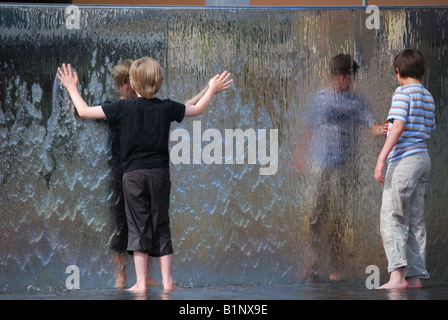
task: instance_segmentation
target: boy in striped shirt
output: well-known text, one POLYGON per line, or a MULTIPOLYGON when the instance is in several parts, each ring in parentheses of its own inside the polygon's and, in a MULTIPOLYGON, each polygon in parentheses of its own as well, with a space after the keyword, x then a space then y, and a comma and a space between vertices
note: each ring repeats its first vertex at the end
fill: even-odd
POLYGON ((413 49, 405 49, 395 57, 394 64, 397 80, 400 85, 396 90, 393 96, 392 103, 387 119, 389 123, 387 139, 378 158, 374 174, 376 180, 384 185, 380 221, 380 228, 383 244, 388 261, 389 282, 379 288, 387 289, 415 287, 422 287, 420 278, 430 278, 425 266, 426 231, 423 217, 424 211, 424 203, 425 185, 429 175, 431 164, 426 143, 435 127, 435 105, 432 95, 420 84, 425 71, 425 62, 421 53, 413 49), (387 159, 388 165, 385 178, 382 173, 387 159))

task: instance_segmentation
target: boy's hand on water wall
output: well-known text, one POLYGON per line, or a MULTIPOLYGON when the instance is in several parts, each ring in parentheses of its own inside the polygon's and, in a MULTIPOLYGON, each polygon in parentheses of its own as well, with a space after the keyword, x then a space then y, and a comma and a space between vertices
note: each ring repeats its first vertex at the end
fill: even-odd
POLYGON ((68 64, 68 67, 64 64, 63 63, 62 68, 58 68, 57 76, 58 78, 61 82, 64 87, 69 91, 75 89, 77 90, 78 82, 79 82, 77 73, 72 71, 72 68, 70 64, 68 64))
POLYGON ((232 81, 233 83, 233 79, 229 79, 231 75, 231 74, 226 71, 222 73, 217 75, 210 79, 208 86, 216 93, 223 91, 227 89, 231 86, 232 81))
POLYGON ((389 121, 385 121, 384 125, 383 126, 383 131, 384 135, 387 135, 389 123, 389 121))

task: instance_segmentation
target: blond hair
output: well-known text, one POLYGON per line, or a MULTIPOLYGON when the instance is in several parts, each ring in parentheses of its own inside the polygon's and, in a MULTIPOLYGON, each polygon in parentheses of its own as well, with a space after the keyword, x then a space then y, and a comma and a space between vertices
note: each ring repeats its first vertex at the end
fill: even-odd
POLYGON ((147 57, 143 57, 143 58, 136 60, 132 65, 130 69, 130 84, 133 90, 141 96, 148 99, 153 98, 160 88, 162 84, 163 80, 163 73, 161 68, 157 61, 151 58, 147 57))
POLYGON ((129 59, 127 59, 114 66, 112 72, 112 76, 117 86, 120 87, 125 84, 129 84, 130 83, 129 74, 131 66, 133 62, 133 60, 129 59))

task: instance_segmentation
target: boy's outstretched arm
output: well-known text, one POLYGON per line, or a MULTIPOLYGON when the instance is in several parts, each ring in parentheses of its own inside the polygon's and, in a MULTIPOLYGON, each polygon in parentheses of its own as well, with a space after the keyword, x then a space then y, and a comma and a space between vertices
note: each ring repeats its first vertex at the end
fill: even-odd
POLYGON ((218 74, 212 78, 210 80, 207 87, 194 97, 186 102, 186 107, 185 116, 194 116, 202 114, 207 107, 210 103, 214 95, 224 90, 228 89, 233 81, 232 79, 229 80, 231 74, 226 71, 221 74, 218 74))
POLYGON ((384 183, 384 177, 382 173, 384 168, 387 157, 393 148, 396 144, 401 135, 404 130, 405 122, 394 119, 392 128, 387 137, 383 147, 378 157, 378 158, 374 173, 375 180, 380 183, 384 183))
POLYGON ((209 88, 209 84, 207 84, 207 86, 203 89, 194 97, 186 101, 185 100, 185 105, 195 105, 205 94, 209 88))
POLYGON ((70 64, 68 64, 68 68, 64 63, 61 68, 58 68, 57 78, 61 81, 62 85, 66 88, 73 102, 80 117, 87 118, 98 119, 102 119, 106 118, 106 117, 101 106, 89 107, 81 96, 77 88, 78 84, 78 76, 76 72, 72 73, 72 68, 70 64))

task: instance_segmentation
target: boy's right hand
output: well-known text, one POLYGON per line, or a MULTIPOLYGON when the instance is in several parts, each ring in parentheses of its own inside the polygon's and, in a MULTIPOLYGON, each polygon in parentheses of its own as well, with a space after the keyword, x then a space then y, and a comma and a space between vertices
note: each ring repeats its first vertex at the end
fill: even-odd
POLYGON ((233 78, 229 80, 231 74, 226 71, 222 72, 224 73, 218 74, 209 80, 208 86, 216 93, 223 91, 229 88, 232 82, 233 82, 233 78))

